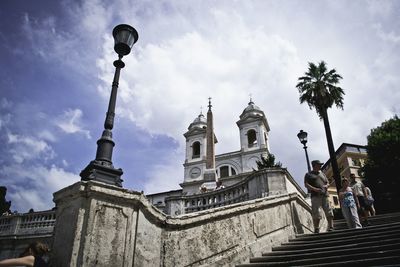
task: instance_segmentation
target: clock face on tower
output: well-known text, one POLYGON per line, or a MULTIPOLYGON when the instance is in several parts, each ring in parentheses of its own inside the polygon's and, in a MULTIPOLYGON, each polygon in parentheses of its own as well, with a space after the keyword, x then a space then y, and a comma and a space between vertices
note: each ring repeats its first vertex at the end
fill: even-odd
POLYGON ((201 170, 197 167, 195 167, 191 169, 190 172, 190 177, 192 178, 196 178, 200 176, 201 172, 201 170))

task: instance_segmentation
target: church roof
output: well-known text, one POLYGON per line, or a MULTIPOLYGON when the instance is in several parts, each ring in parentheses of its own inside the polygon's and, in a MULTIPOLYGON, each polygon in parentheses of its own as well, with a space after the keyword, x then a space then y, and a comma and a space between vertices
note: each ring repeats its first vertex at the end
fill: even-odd
POLYGON ((188 129, 189 130, 191 130, 195 128, 200 128, 202 129, 207 126, 207 120, 203 114, 201 113, 200 113, 189 126, 188 129))
POLYGON ((240 116, 240 118, 241 120, 246 118, 250 116, 263 116, 265 117, 264 113, 258 106, 254 104, 254 103, 250 98, 250 102, 249 102, 247 107, 245 108, 240 116))

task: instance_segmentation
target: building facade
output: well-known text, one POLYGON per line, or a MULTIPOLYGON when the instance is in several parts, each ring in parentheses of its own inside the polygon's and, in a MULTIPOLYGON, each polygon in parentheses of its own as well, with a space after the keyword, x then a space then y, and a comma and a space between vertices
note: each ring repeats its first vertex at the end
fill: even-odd
MULTIPOLYGON (((335 153, 340 173, 340 177, 344 177, 349 178, 351 173, 352 174, 356 175, 356 179, 361 179, 359 172, 360 168, 364 165, 367 157, 367 151, 366 146, 346 143, 342 143, 335 153)), ((340 208, 340 206, 335 184, 334 181, 329 188, 330 198, 331 204, 336 208, 340 208)), ((323 173, 333 182, 333 175, 332 167, 329 159, 322 167, 323 173)))
POLYGON ((250 100, 247 107, 244 109, 237 122, 239 132, 240 144, 240 150, 213 156, 214 151, 207 151, 214 148, 208 142, 213 139, 209 136, 214 137, 214 143, 218 143, 213 130, 209 128, 214 126, 207 124, 212 113, 210 105, 207 115, 207 120, 202 113, 189 125, 188 130, 184 135, 186 139, 186 153, 184 165, 184 181, 180 184, 183 190, 183 195, 190 195, 198 193, 202 184, 206 182, 214 182, 217 180, 221 181, 225 186, 230 185, 240 180, 242 174, 250 172, 257 167, 256 162, 261 160, 261 156, 267 156, 269 152, 268 135, 270 129, 264 112, 250 100), (214 157, 214 164, 213 169, 207 168, 207 157, 214 157), (211 179, 206 174, 211 171, 215 172, 215 178, 211 179))
POLYGON ((154 194, 147 195, 152 204, 165 211, 165 198, 172 196, 176 197, 183 196, 189 196, 198 194, 215 189, 217 180, 225 187, 231 186, 241 181, 258 168, 256 162, 261 160, 261 157, 266 157, 270 153, 269 144, 269 134, 270 128, 264 112, 250 99, 249 103, 240 114, 239 119, 236 123, 238 127, 240 142, 240 149, 236 151, 215 155, 215 145, 218 141, 214 131, 212 107, 210 100, 206 118, 201 112, 189 126, 187 131, 184 135, 186 142, 186 147, 184 165, 184 174, 183 181, 180 185, 182 189, 154 194))

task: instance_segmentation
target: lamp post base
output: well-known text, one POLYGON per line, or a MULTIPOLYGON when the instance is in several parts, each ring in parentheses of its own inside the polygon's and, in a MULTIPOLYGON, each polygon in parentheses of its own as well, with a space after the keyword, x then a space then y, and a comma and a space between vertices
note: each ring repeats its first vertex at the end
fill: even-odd
POLYGON ((94 160, 95 161, 91 161, 87 167, 81 171, 80 175, 82 181, 94 180, 108 184, 114 185, 120 187, 122 187, 122 181, 121 177, 123 173, 122 169, 115 169, 112 165, 106 164, 102 164, 102 162, 94 160))

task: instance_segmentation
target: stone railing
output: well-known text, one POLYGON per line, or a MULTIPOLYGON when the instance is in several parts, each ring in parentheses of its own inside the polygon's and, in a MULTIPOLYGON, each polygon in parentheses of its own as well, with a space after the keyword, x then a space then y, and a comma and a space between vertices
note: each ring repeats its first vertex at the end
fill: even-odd
POLYGON ((185 212, 187 213, 204 210, 212 208, 220 207, 231 204, 245 201, 249 199, 248 186, 248 182, 242 182, 232 187, 220 189, 202 194, 185 197, 183 197, 185 212))
POLYGON ((174 196, 165 198, 166 208, 165 213, 172 215, 179 215, 219 207, 254 199, 270 196, 295 192, 305 196, 304 192, 293 179, 286 169, 282 168, 271 168, 253 172, 241 181, 231 186, 225 188, 203 193, 186 196, 174 196))
POLYGON ((56 219, 55 210, 50 210, 49 211, 31 212, 33 213, 17 214, 9 215, 0 217, 0 237, 4 236, 8 236, 12 235, 17 236, 35 235, 52 234, 54 227, 56 219))
MULTIPOLYGON (((93 181, 83 182, 82 181, 54 193, 54 201, 57 206, 57 224, 55 228, 51 261, 53 267, 74 266, 90 267, 129 266, 173 266, 180 267, 189 266, 193 267, 206 266, 232 266, 249 262, 250 257, 261 256, 263 252, 271 251, 271 247, 286 242, 297 234, 308 233, 312 231, 311 209, 302 196, 297 193, 279 194, 178 216, 168 216, 156 208, 149 202, 144 194, 110 185, 93 181)), ((251 198, 251 181, 245 191, 238 194, 251 198)), ((225 196, 231 192, 231 198, 234 202, 233 193, 229 187, 217 193, 225 196)), ((266 172, 268 178, 272 183, 276 174, 266 172)), ((326 225, 321 225, 322 229, 326 229, 326 225)))

